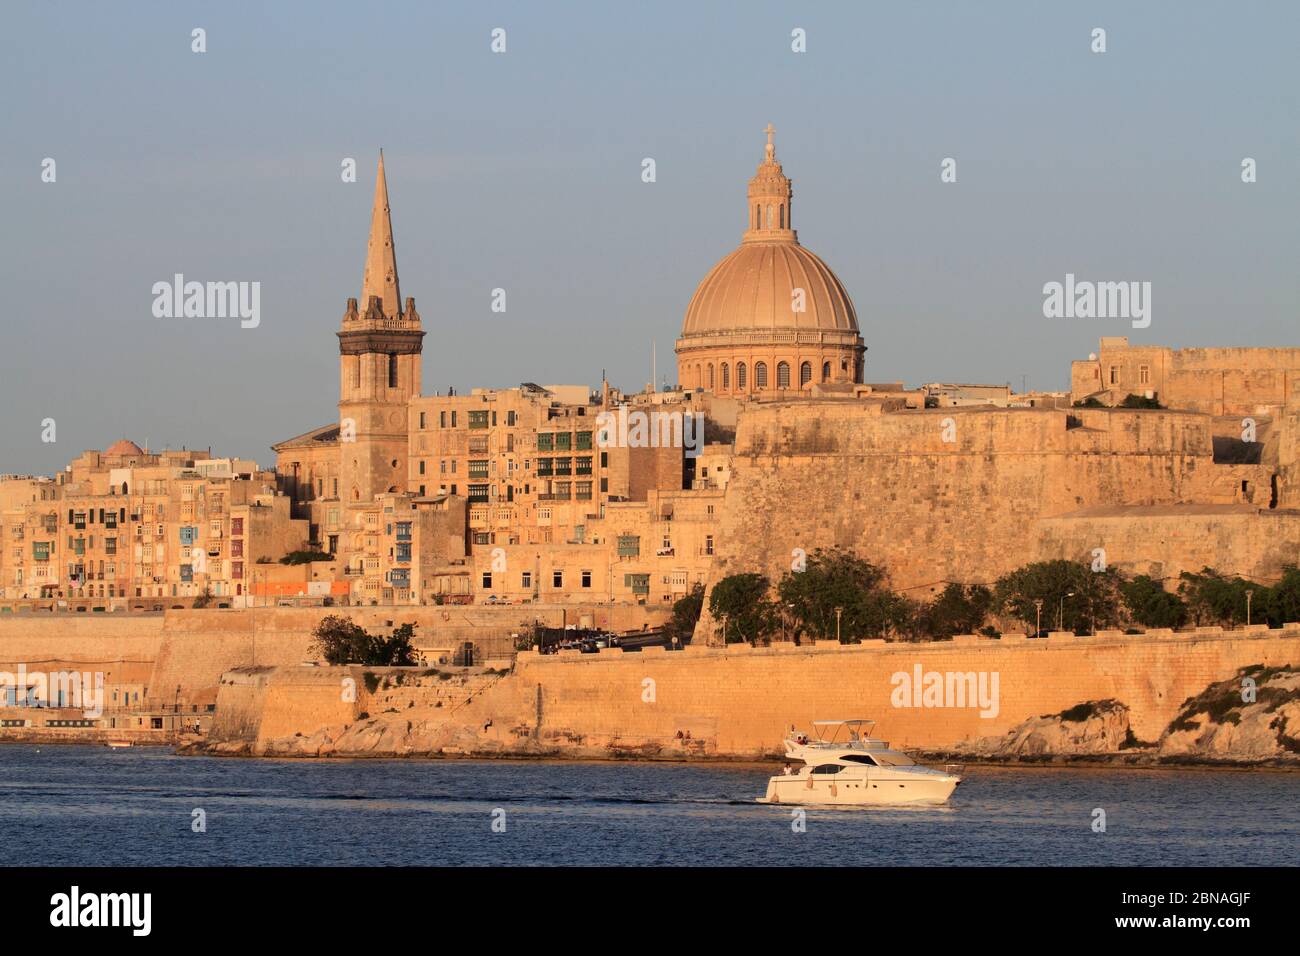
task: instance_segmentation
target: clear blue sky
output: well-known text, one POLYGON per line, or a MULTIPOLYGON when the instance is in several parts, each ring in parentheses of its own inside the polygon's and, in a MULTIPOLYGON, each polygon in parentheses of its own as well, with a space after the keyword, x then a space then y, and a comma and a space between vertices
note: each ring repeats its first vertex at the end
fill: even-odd
POLYGON ((603 367, 620 387, 643 387, 656 341, 660 373, 673 370, 672 344, 696 282, 740 240, 746 182, 761 157, 764 124, 776 124, 778 153, 795 185, 794 226, 841 277, 858 307, 870 381, 989 381, 1066 388, 1069 359, 1087 356, 1103 333, 1176 346, 1300 344, 1300 3, 272 3, 10 3, 0 13, 0 279, 5 327, 0 359, 0 471, 53 471, 80 452, 124 437, 272 460, 269 444, 333 419, 338 394, 336 329, 347 297, 359 295, 377 148, 386 150, 402 294, 414 296, 425 322, 424 391, 536 382, 598 382, 603 367), (1121 320, 1045 320, 1041 286, 1065 277, 1153 282, 1153 324, 1140 332, 1121 320), (191 279, 261 281, 261 327, 245 331, 236 320, 153 318, 151 286, 179 271, 191 279), (958 183, 940 183, 939 162, 957 158, 958 183), (507 29, 508 53, 491 54, 489 31, 507 29), (358 159, 358 183, 340 182, 342 158, 358 159), (1090 52, 1091 28, 1107 29, 1108 53, 1090 52), (190 53, 192 28, 207 29, 208 53, 190 53), (57 419, 58 443, 41 444, 41 419, 57 419), (1258 183, 1239 181, 1244 156, 1258 160, 1258 183), (508 312, 489 311, 492 288, 507 288, 508 312), (657 160, 658 182, 641 183, 641 158, 657 160), (792 28, 806 29, 808 53, 790 52, 792 28), (58 182, 41 183, 40 162, 56 159, 58 182))

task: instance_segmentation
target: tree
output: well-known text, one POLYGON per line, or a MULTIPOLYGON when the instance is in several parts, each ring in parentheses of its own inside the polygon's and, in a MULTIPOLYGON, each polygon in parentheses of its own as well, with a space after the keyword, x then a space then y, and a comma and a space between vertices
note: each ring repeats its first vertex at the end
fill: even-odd
POLYGON ((828 550, 818 549, 809 556, 804 570, 787 572, 778 585, 780 600, 789 610, 800 630, 818 640, 833 640, 838 635, 843 642, 856 642, 868 637, 910 633, 914 609, 913 603, 887 589, 885 571, 850 553, 837 549, 828 550))
POLYGON ((915 630, 918 636, 924 635, 932 639, 948 639, 957 634, 973 634, 984 624, 993 601, 993 595, 989 588, 982 585, 963 586, 957 583, 949 583, 935 601, 918 607, 915 630))
POLYGON ((329 615, 322 619, 313 631, 312 648, 330 664, 357 664, 373 666, 412 666, 418 662, 411 641, 414 634, 414 626, 408 623, 396 628, 390 637, 372 635, 353 621, 339 615, 329 615))
POLYGON ((1167 591, 1160 582, 1146 575, 1140 575, 1121 584, 1122 594, 1130 615, 1134 621, 1148 628, 1180 628, 1186 623, 1188 612, 1187 606, 1179 595, 1167 591))
POLYGON ((1000 578, 995 585, 995 602, 1002 611, 1022 621, 1032 629, 1040 618, 1036 601, 1042 601, 1041 621, 1044 627, 1056 627, 1058 616, 1065 630, 1080 634, 1118 625, 1120 617, 1119 577, 1112 568, 1095 572, 1089 564, 1060 559, 1029 564, 1000 578))
POLYGON ((1300 570, 1295 566, 1285 566, 1281 580, 1264 594, 1258 594, 1252 606, 1252 611, 1259 610, 1251 615, 1253 620, 1265 619, 1271 626, 1279 627, 1287 623, 1300 621, 1300 570))
POLYGON ((690 642, 703 608, 704 594, 704 585, 697 583, 688 594, 674 603, 671 617, 663 629, 665 638, 671 645, 675 639, 679 646, 690 642))
POLYGON ((717 619, 726 618, 725 643, 738 643, 742 641, 754 642, 770 630, 773 617, 773 607, 767 596, 769 581, 765 576, 753 573, 745 573, 726 577, 715 584, 709 599, 710 613, 717 619))
POLYGON ((1119 407, 1130 409, 1159 409, 1164 408, 1157 399, 1130 393, 1124 398, 1119 407))
MULTIPOLYGON (((1193 621, 1198 625, 1233 626, 1246 620, 1247 590, 1267 592, 1267 588, 1253 584, 1239 577, 1226 578, 1211 568, 1205 567, 1198 573, 1182 572, 1178 591, 1185 601, 1193 621)), ((1265 593, 1266 602, 1269 595, 1265 593)))
POLYGON ((290 552, 279 559, 281 564, 290 565, 299 565, 319 561, 331 561, 335 559, 333 555, 314 549, 308 550, 298 550, 290 552))

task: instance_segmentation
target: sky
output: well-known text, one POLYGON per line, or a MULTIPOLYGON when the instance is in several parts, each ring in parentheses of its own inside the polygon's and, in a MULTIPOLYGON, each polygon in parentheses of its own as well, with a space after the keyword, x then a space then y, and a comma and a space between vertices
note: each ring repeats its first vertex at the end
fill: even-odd
POLYGON ((853 298, 865 344, 867 382, 1010 382, 1015 388, 1068 389, 1070 360, 1088 357, 1103 334, 1174 347, 1300 345, 1300 4, 1243 2, 1050 3, 344 3, 9 2, 0 9, 0 280, 4 293, 0 367, 0 472, 53 473, 83 451, 126 437, 153 448, 187 446, 274 463, 269 445, 337 418, 337 331, 347 297, 360 295, 377 151, 384 148, 402 296, 413 296, 424 321, 424 393, 535 383, 611 383, 631 391, 674 376, 673 343, 697 282, 741 240, 747 183, 762 157, 765 125, 775 125, 777 154, 794 185, 793 223, 803 243, 830 264, 853 298), (244 329, 237 318, 155 318, 153 286, 179 273, 191 281, 260 282, 260 324, 244 329), (1079 280, 1151 282, 1151 321, 1044 317, 1044 284, 1079 280), (192 51, 194 28, 206 30, 206 53, 192 51), (506 312, 491 310, 495 288, 506 289, 506 312), (1255 160, 1256 182, 1242 182, 1243 159, 1255 160), (357 182, 343 182, 342 163, 356 160, 357 182), (940 179, 946 158, 956 160, 956 182, 940 179), (490 49, 495 28, 505 30, 506 52, 490 49), (792 51, 794 29, 805 30, 806 52, 792 51), (655 182, 642 181, 643 159, 655 160, 655 182), (1095 28, 1105 29, 1106 52, 1093 52, 1095 28))

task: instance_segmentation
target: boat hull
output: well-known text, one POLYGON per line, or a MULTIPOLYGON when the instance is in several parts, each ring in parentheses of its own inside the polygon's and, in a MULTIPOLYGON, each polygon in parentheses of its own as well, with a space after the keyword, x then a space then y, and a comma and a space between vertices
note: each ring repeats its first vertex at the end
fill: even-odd
POLYGON ((774 804, 829 806, 897 806, 902 805, 935 806, 945 804, 961 781, 958 776, 946 774, 922 774, 877 778, 868 776, 833 779, 828 775, 820 776, 805 773, 770 777, 766 795, 760 802, 774 804))

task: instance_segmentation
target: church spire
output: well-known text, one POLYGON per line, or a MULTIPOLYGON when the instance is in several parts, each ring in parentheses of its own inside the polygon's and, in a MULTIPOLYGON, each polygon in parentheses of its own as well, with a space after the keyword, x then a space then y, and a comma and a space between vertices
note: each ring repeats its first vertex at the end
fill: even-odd
POLYGON ((747 242, 797 242, 797 235, 791 226, 791 181, 784 175, 781 165, 776 159, 773 139, 775 129, 770 122, 763 131, 767 137, 765 156, 748 188, 747 228, 743 238, 747 242))
POLYGON ((382 149, 379 158, 362 293, 362 311, 367 308, 372 296, 378 297, 384 316, 394 318, 401 312, 401 300, 396 265, 393 235, 382 149))

